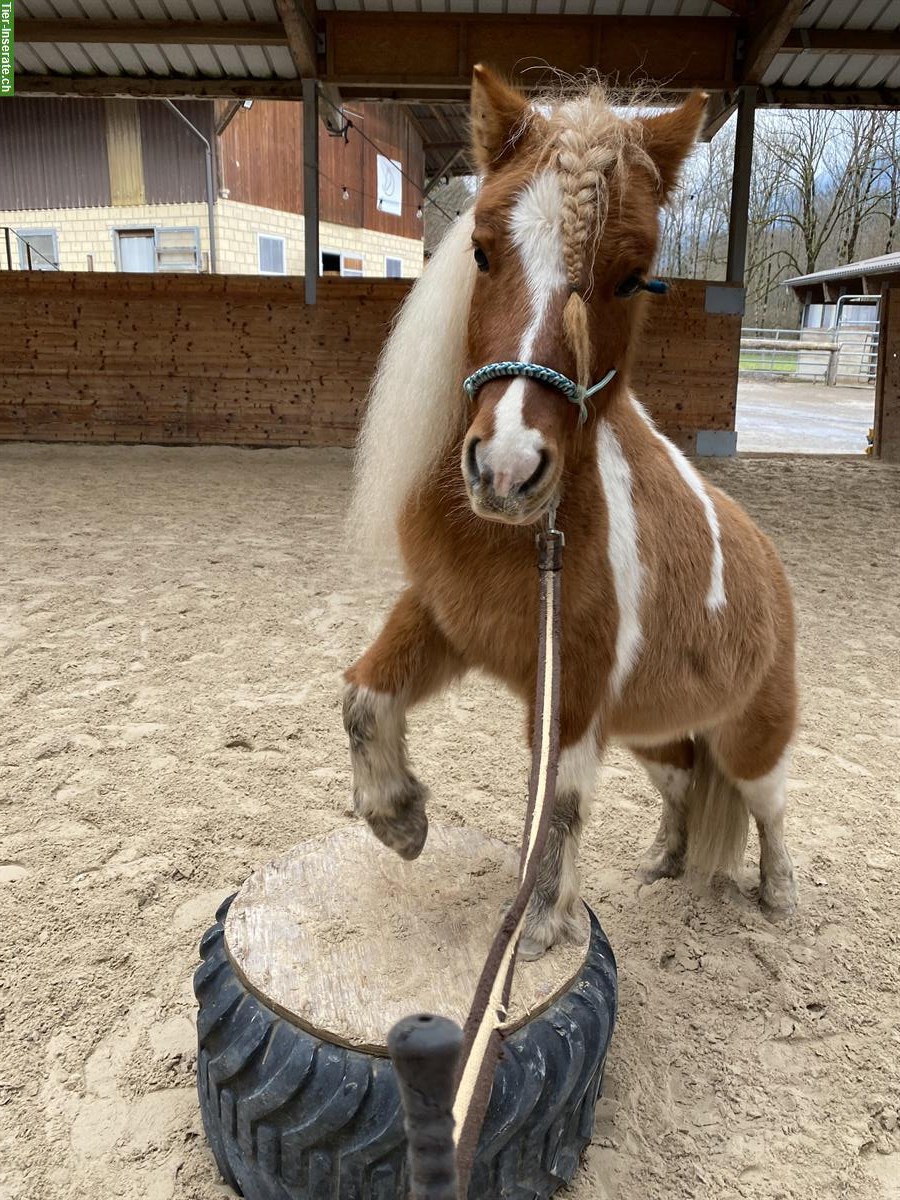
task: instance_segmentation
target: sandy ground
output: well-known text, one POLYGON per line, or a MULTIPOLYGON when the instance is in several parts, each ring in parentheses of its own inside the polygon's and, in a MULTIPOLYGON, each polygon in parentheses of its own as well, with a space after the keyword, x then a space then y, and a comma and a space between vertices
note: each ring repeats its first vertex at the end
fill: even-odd
MULTIPOLYGON (((357 568, 339 546, 349 460, 340 453, 5 446, 0 449, 0 1122, 1 1200, 218 1200, 227 1195, 204 1145, 194 1092, 192 972, 197 942, 218 904, 257 865, 300 840, 348 822, 348 768, 339 710, 339 672, 375 632, 395 583, 357 568)), ((900 1198, 900 937, 897 914, 900 897, 900 641, 898 637, 900 472, 865 461, 757 459, 713 464, 711 474, 743 501, 777 539, 794 580, 800 614, 804 720, 791 781, 790 833, 802 890, 802 910, 786 928, 768 925, 753 907, 751 860, 741 887, 706 894, 669 881, 638 889, 632 867, 655 830, 658 808, 652 788, 623 752, 611 753, 584 846, 585 892, 607 928, 619 960, 621 1009, 594 1141, 568 1197, 572 1200, 900 1198)), ((432 813, 446 823, 473 823, 512 842, 520 836, 525 776, 519 708, 484 680, 473 680, 415 714, 410 735, 415 760, 434 790, 432 813)))
POLYGON ((776 452, 800 454, 865 454, 868 430, 874 425, 874 388, 857 386, 827 386, 792 381, 754 380, 743 374, 739 379, 736 416, 739 452, 776 452))

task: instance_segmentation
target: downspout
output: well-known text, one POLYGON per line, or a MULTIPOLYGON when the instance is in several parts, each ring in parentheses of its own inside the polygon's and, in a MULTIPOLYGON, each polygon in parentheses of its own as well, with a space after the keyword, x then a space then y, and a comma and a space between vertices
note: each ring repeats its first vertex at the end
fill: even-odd
POLYGON ((217 263, 214 212, 215 193, 213 175, 212 148, 209 141, 177 107, 169 98, 163 97, 164 102, 188 127, 203 144, 205 149, 206 163, 206 186, 207 196, 210 273, 217 273, 217 263))

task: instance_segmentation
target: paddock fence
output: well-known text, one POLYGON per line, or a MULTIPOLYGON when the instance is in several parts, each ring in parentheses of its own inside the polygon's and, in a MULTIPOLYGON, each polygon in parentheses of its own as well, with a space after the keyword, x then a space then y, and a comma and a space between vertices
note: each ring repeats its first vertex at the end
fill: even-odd
POLYGON ((879 332, 879 322, 862 325, 843 325, 836 329, 769 329, 743 326, 741 333, 739 370, 743 377, 791 379, 800 382, 822 383, 831 386, 838 384, 874 386, 877 372, 879 332))

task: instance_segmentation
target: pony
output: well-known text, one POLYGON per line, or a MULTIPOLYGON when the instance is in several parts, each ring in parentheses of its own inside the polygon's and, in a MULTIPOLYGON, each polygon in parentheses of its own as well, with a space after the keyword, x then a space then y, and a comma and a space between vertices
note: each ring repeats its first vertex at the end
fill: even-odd
POLYGON ((738 504, 710 484, 658 429, 629 387, 629 364, 639 339, 660 214, 699 131, 708 97, 700 91, 657 115, 618 113, 600 83, 584 83, 575 94, 535 102, 481 65, 472 84, 472 148, 481 176, 474 208, 457 219, 405 302, 379 361, 359 439, 351 523, 367 544, 402 556, 407 583, 374 643, 345 673, 343 717, 350 744, 355 809, 381 841, 407 860, 418 856, 427 837, 426 789, 410 768, 406 744, 406 711, 476 667, 531 704, 535 686, 539 600, 534 527, 553 518, 566 539, 561 589, 560 756, 554 814, 519 952, 532 959, 571 935, 580 886, 576 857, 604 746, 613 738, 631 749, 662 796, 661 824, 637 872, 645 883, 695 868, 709 877, 742 863, 751 814, 759 830, 760 908, 774 920, 791 915, 798 901, 792 863, 784 838, 786 770, 796 720, 795 633, 790 586, 773 545, 738 504))

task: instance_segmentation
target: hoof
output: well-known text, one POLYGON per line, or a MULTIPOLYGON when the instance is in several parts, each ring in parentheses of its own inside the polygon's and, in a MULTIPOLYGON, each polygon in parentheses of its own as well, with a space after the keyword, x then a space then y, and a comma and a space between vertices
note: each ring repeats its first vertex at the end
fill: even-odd
POLYGON ((642 859, 635 873, 640 883, 651 884, 662 878, 679 878, 684 872, 684 855, 653 846, 648 851, 642 859))
POLYGON ((419 782, 411 778, 409 792, 396 805, 391 815, 367 815, 366 819, 372 831, 379 840, 406 861, 415 860, 421 853, 427 840, 428 820, 425 808, 426 791, 419 782))
POLYGON ((539 940, 527 934, 523 934, 519 942, 517 954, 519 959, 526 961, 535 961, 541 958, 547 951, 550 947, 539 940))
POLYGON ((759 899, 760 910, 767 919, 773 922, 778 922, 788 919, 794 915, 798 906, 798 889, 793 877, 776 881, 762 880, 759 899))

